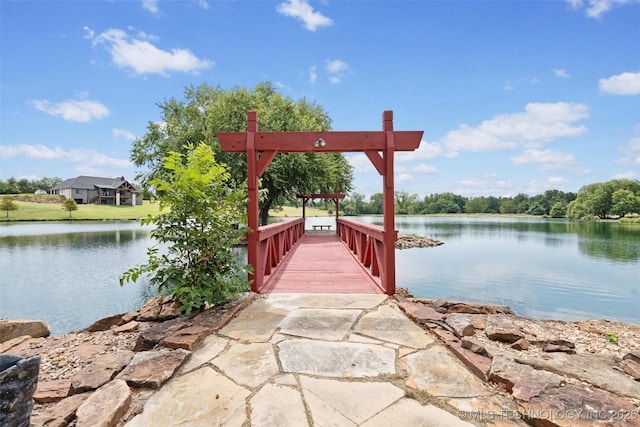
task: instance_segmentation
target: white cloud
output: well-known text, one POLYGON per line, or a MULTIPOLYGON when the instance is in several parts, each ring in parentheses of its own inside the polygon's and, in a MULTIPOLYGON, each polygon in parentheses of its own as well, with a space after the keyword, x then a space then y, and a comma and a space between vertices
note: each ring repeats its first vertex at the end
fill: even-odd
POLYGON ((56 103, 51 102, 45 99, 35 100, 29 101, 29 105, 40 111, 56 117, 61 117, 66 120, 80 122, 88 122, 94 119, 100 119, 106 117, 109 113, 108 108, 99 102, 88 100, 76 100, 70 99, 62 102, 56 103))
POLYGON ((110 157, 94 150, 82 149, 64 149, 60 147, 50 148, 44 145, 38 145, 20 144, 9 146, 0 146, 0 158, 5 159, 11 159, 22 155, 32 159, 43 160, 61 160, 73 163, 79 163, 88 166, 105 166, 119 168, 128 168, 133 166, 129 160, 110 157))
POLYGON ((368 157, 363 153, 359 153, 355 154, 347 153, 346 155, 349 162, 352 166, 354 168, 354 172, 359 173, 374 171, 377 171, 373 165, 368 157))
POLYGON ((112 129, 113 135, 116 138, 120 138, 132 141, 136 139, 136 137, 133 133, 126 130, 113 128, 115 129, 112 129))
POLYGON ((209 6, 209 3, 205 0, 193 0, 196 5, 204 10, 208 10, 209 6))
POLYGON ((316 66, 311 66, 309 72, 309 79, 310 83, 315 83, 317 79, 317 77, 316 66))
POLYGON ((435 166, 426 164, 418 164, 412 168, 412 171, 423 174, 432 174, 436 172, 437 170, 435 166))
POLYGON ((292 17, 302 21, 306 29, 312 31, 316 31, 317 28, 332 25, 333 21, 329 18, 316 11, 315 12, 306 0, 289 0, 282 3, 278 4, 276 10, 283 15, 292 17))
MULTIPOLYGON (((598 19, 606 12, 616 5, 620 5, 638 3, 640 2, 640 0, 588 0, 587 2, 589 6, 586 9, 586 15, 592 18, 598 19)), ((575 9, 579 9, 583 7, 585 2, 582 0, 568 0, 568 3, 575 9)))
POLYGON ((612 76, 608 78, 599 80, 599 88, 601 92, 617 95, 635 95, 640 94, 640 72, 625 72, 621 74, 612 76))
POLYGON ((529 182, 529 187, 526 192, 530 195, 534 195, 541 194, 550 189, 564 190, 567 189, 569 183, 568 180, 563 177, 555 176, 557 177, 550 177, 544 181, 538 181, 536 180, 529 182))
POLYGON ((414 181, 413 176, 409 174, 402 173, 395 176, 395 182, 397 182, 399 184, 406 183, 410 183, 414 181))
POLYGON ((504 195, 511 189, 513 185, 511 181, 498 178, 496 174, 490 173, 486 173, 481 176, 465 180, 461 180, 457 183, 462 187, 452 192, 462 195, 483 195, 483 196, 495 194, 496 195, 504 195))
POLYGON ((554 69, 553 71, 555 76, 557 77, 564 78, 570 78, 570 76, 565 69, 554 69))
POLYGON ((630 179, 628 180, 637 179, 637 174, 634 172, 626 172, 624 173, 618 173, 613 176, 613 179, 630 179))
POLYGON ((630 140, 623 146, 619 147, 620 151, 626 156, 618 161, 621 164, 625 165, 632 164, 630 165, 640 166, 640 135, 636 136, 630 140))
POLYGON ((463 124, 457 130, 451 131, 444 136, 441 141, 448 157, 454 157, 461 151, 489 151, 515 149, 521 146, 534 147, 555 139, 575 137, 585 133, 587 129, 583 126, 573 126, 572 123, 588 117, 587 106, 583 104, 559 102, 561 103, 530 103, 526 105, 524 112, 499 115, 489 120, 485 120, 478 127, 473 127, 463 124))
POLYGON ((397 152, 395 155, 395 159, 399 162, 411 161, 420 160, 429 160, 444 155, 444 150, 442 144, 438 143, 429 143, 423 140, 417 150, 410 152, 397 152))
POLYGON ((510 158, 512 162, 517 165, 526 164, 538 164, 541 170, 553 170, 566 169, 575 165, 575 158, 572 154, 551 150, 540 150, 530 149, 524 151, 521 155, 510 158))
POLYGON ((146 10, 155 15, 159 13, 160 11, 158 5, 158 0, 142 0, 142 8, 146 10))
POLYGON ((349 65, 344 61, 337 59, 333 60, 325 60, 325 70, 330 74, 329 79, 330 82, 336 84, 341 82, 343 78, 350 70, 349 65))
POLYGON ((196 73, 201 70, 210 68, 214 65, 211 61, 197 58, 189 49, 174 48, 169 51, 160 49, 147 41, 150 37, 145 34, 142 38, 135 38, 128 35, 125 31, 117 29, 110 29, 93 38, 93 46, 103 45, 111 55, 113 63, 120 68, 129 69, 140 75, 153 73, 165 76, 172 72, 196 73))

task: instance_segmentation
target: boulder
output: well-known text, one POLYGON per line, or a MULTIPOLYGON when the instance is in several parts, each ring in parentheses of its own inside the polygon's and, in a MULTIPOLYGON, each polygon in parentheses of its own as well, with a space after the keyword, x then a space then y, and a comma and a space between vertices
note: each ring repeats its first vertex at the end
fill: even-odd
POLYGON ((164 348, 157 351, 148 351, 137 353, 135 355, 129 364, 116 378, 125 380, 129 385, 133 387, 157 389, 173 375, 176 370, 191 357, 191 352, 183 349, 177 349, 173 350, 164 348))
POLYGON ((112 330, 114 334, 126 333, 127 332, 132 332, 138 329, 140 323, 137 321, 133 320, 124 324, 112 327, 111 330, 112 330))
POLYGON ((471 321, 473 315, 457 313, 447 314, 445 321, 452 328, 457 337, 464 337, 473 336, 475 333, 475 328, 471 321))
POLYGON ((160 313, 162 309, 163 295, 159 295, 150 299, 146 302, 140 310, 136 320, 140 321, 153 321, 157 320, 160 313))
POLYGON ((521 328, 513 322, 513 319, 508 316, 496 315, 492 315, 487 317, 485 333, 489 339, 504 342, 511 344, 525 337, 525 335, 521 328))
POLYGON ((42 381, 38 382, 37 387, 34 393, 33 398, 36 403, 44 403, 57 402, 64 399, 72 394, 71 380, 65 379, 56 379, 58 380, 42 381))
POLYGON ((147 351, 163 344, 165 337, 177 331, 186 327, 191 326, 191 322, 183 317, 181 317, 156 324, 140 333, 135 344, 134 351, 147 351))
POLYGON ((30 336, 34 338, 47 337, 50 335, 50 328, 46 323, 40 320, 0 320, 0 344, 18 337, 25 336, 30 336))
POLYGON ((117 351, 98 356, 95 360, 72 378, 71 383, 73 394, 76 394, 92 390, 97 389, 113 379, 118 373, 124 369, 131 360, 134 354, 132 351, 124 350, 117 351))
POLYGON ((209 334, 210 333, 209 329, 201 326, 191 326, 179 330, 164 338, 164 344, 166 347, 175 349, 180 348, 188 350, 193 350, 200 345, 209 334))
POLYGON ((640 381, 640 363, 632 359, 627 359, 622 361, 621 366, 625 373, 626 373, 635 379, 635 380, 640 381))
POLYGON ((76 412, 76 427, 114 427, 126 412, 128 410, 131 400, 131 392, 126 382, 122 380, 114 380, 101 387, 88 397, 79 407, 76 412))
POLYGON ((474 353, 486 356, 488 355, 486 350, 484 346, 480 342, 476 340, 471 338, 466 337, 461 340, 461 347, 471 351, 474 353))
POLYGON ((76 418, 75 417, 76 412, 79 407, 92 393, 82 393, 84 394, 74 395, 62 400, 56 404, 49 407, 36 416, 31 418, 31 426, 36 427, 65 427, 76 418))
POLYGON ((95 332, 104 331, 108 330, 114 326, 118 325, 122 318, 123 314, 119 314, 111 316, 99 320, 95 322, 83 331, 90 332, 95 332))
POLYGON ((522 338, 512 344, 511 347, 512 348, 516 350, 522 351, 523 350, 528 350, 529 346, 529 342, 526 339, 522 338))

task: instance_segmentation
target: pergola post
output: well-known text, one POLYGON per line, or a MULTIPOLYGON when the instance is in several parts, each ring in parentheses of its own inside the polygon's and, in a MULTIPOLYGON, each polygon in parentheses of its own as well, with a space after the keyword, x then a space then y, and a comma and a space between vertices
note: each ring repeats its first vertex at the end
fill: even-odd
POLYGON ((259 196, 257 163, 258 159, 258 154, 255 148, 255 134, 258 130, 258 120, 256 111, 249 111, 247 114, 247 139, 246 148, 248 189, 247 224, 250 230, 247 239, 247 251, 248 263, 253 267, 254 271, 249 276, 252 291, 257 292, 263 280, 263 272, 258 262, 259 226, 259 196))
POLYGON ((384 243, 383 247, 384 253, 384 277, 382 277, 382 285, 386 294, 393 295, 395 292, 396 285, 395 280, 395 243, 397 239, 397 234, 395 228, 395 217, 394 213, 395 207, 394 174, 394 154, 395 148, 393 126, 393 111, 384 111, 382 119, 383 121, 383 128, 386 138, 386 146, 384 152, 383 199, 383 211, 384 243))

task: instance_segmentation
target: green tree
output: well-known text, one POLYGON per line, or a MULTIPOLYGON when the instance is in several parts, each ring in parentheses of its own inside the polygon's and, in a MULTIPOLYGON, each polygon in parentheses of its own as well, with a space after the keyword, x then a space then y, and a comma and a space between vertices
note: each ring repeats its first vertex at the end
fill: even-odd
POLYGON ((9 215, 9 211, 15 211, 19 209, 19 206, 15 201, 14 197, 10 196, 3 196, 0 200, 0 209, 6 211, 6 216, 8 219, 9 215))
POLYGON ((561 218, 566 216, 567 209, 567 205, 566 203, 561 201, 556 201, 553 205, 550 210, 549 215, 554 218, 561 218))
POLYGON ((367 213, 376 214, 382 214, 383 212, 383 193, 375 193, 369 197, 369 212, 367 213))
POLYGON ((488 206, 488 200, 484 197, 474 197, 476 198, 471 198, 466 201, 465 206, 465 210, 464 208, 465 213, 483 213, 487 212, 488 206))
POLYGON ((212 148, 202 142, 196 147, 188 147, 186 155, 171 151, 165 159, 166 178, 155 178, 148 183, 157 189, 161 211, 157 216, 150 216, 142 221, 143 225, 156 225, 150 235, 159 243, 167 246, 167 253, 160 253, 157 246, 148 249, 148 259, 146 263, 126 271, 120 278, 121 286, 127 281, 136 281, 141 274, 147 273, 151 275, 150 280, 162 292, 174 294, 181 303, 181 310, 188 314, 193 310, 201 308, 205 303, 218 304, 233 298, 236 294, 248 290, 247 274, 251 268, 241 264, 233 253, 232 248, 241 242, 247 230, 236 226, 245 218, 246 194, 243 188, 229 190, 231 175, 225 166, 216 162, 212 148))
POLYGON ((68 212, 69 212, 69 217, 71 217, 71 213, 74 211, 78 210, 78 206, 74 199, 67 199, 63 202, 62 207, 62 209, 68 212))
POLYGON ((395 207, 396 213, 401 214, 409 214, 413 213, 411 207, 411 206, 418 198, 418 194, 410 194, 406 192, 402 191, 397 191, 394 193, 395 199, 395 207))
MULTIPOLYGON (((230 177, 228 184, 235 189, 246 182, 246 159, 244 153, 223 153, 217 139, 217 131, 246 131, 246 114, 248 110, 257 110, 259 119, 259 130, 264 131, 330 131, 331 121, 327 113, 319 106, 304 99, 295 101, 278 93, 272 83, 260 83, 254 89, 240 88, 224 90, 203 84, 198 87, 190 87, 185 90, 185 101, 179 101, 173 98, 158 104, 162 118, 161 122, 148 123, 146 134, 134 142, 130 158, 136 166, 145 168, 149 171, 135 178, 146 189, 152 189, 150 182, 157 178, 165 178, 166 171, 162 168, 162 160, 171 150, 185 155, 188 146, 202 142, 212 147, 217 160, 229 166, 230 177)), ((352 167, 342 153, 280 153, 274 159, 261 177, 260 184, 261 188, 260 213, 262 224, 266 224, 269 209, 276 208, 288 202, 295 203, 297 194, 348 192, 352 185, 352 167)))
POLYGON ((611 214, 622 217, 627 214, 640 212, 640 196, 636 196, 631 190, 625 189, 618 189, 612 193, 611 200, 612 204, 611 209, 611 214))
POLYGON ((510 198, 502 198, 500 199, 500 203, 499 212, 502 214, 514 214, 518 213, 518 207, 514 199, 510 198))

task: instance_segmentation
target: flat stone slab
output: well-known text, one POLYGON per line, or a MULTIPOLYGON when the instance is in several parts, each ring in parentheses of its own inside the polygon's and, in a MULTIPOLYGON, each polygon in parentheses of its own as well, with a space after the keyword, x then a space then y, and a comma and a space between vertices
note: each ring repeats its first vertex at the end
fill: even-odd
POLYGON ((435 346, 425 350, 410 354, 402 359, 410 370, 410 375, 406 382, 407 386, 416 389, 423 390, 433 396, 440 397, 468 397, 486 395, 491 393, 488 387, 459 362, 445 347, 435 346))
POLYGON ((223 328, 218 333, 238 340, 253 342, 268 342, 284 318, 289 314, 289 310, 278 308, 267 302, 267 299, 261 298, 255 301, 248 307, 242 311, 239 315, 223 328))
POLYGON ((340 341, 345 338, 362 311, 349 309, 345 310, 337 309, 300 309, 291 313, 284 321, 281 328, 280 333, 290 335, 315 339, 334 341, 340 341))
POLYGON ((537 369, 542 369, 581 380, 618 395, 633 398, 640 396, 640 382, 614 368, 618 363, 612 356, 595 354, 575 354, 555 353, 547 355, 543 358, 517 358, 517 362, 529 365, 537 369))
POLYGON ((209 362, 220 354, 226 347, 228 343, 227 339, 215 335, 211 335, 204 340, 202 347, 193 352, 191 358, 181 368, 180 372, 184 373, 200 367, 209 362))
POLYGON ((339 417, 333 415, 333 422, 325 418, 322 424, 327 425, 341 425, 340 421, 345 418, 356 425, 359 425, 404 396, 403 390, 389 383, 383 382, 354 382, 313 378, 301 375, 300 382, 313 419, 323 419, 329 414, 339 413, 339 417))
POLYGON ((402 399, 395 404, 387 408, 360 426, 363 427, 400 426, 446 427, 470 427, 474 425, 466 422, 442 409, 429 404, 424 406, 415 400, 411 399, 402 399))
POLYGON ((350 377, 354 378, 375 377, 381 374, 395 374, 395 350, 387 347, 369 344, 346 342, 326 342, 303 339, 284 340, 278 344, 279 349, 279 358, 284 372, 308 374, 329 377, 350 377))
POLYGON ((389 298, 385 295, 361 294, 295 294, 280 293, 268 295, 267 301, 274 306, 288 309, 307 308, 332 308, 371 309, 385 302, 389 298))
POLYGON ((304 404, 300 393, 292 387, 282 385, 270 384, 265 384, 250 401, 251 409, 251 425, 256 426, 261 426, 296 427, 309 425, 307 418, 304 404), (278 401, 278 405, 273 404, 278 401))
POLYGON ((209 427, 213 426, 240 427, 247 421, 246 406, 246 400, 250 393, 247 389, 237 385, 227 378, 208 367, 203 367, 185 375, 175 378, 164 385, 161 389, 151 396, 144 406, 143 412, 126 424, 127 427, 172 426, 209 427))
POLYGON ((182 349, 168 349, 164 348, 157 351, 148 351, 136 353, 127 367, 119 373, 116 378, 123 379, 132 387, 147 388, 157 389, 172 376, 177 369, 186 361, 192 352, 182 349))
POLYGON ((127 411, 131 402, 131 392, 128 386, 124 380, 114 380, 105 385, 94 392, 80 405, 76 412, 76 427, 113 427, 127 411))
POLYGON ((222 371, 230 378, 237 383, 251 388, 255 388, 264 384, 272 377, 279 373, 279 369, 272 345, 268 343, 253 343, 249 344, 235 343, 226 351, 211 362, 222 371))
POLYGON ((368 313, 363 316, 355 327, 355 331, 363 335, 405 346, 413 348, 425 348, 435 342, 422 328, 418 326, 405 315, 397 309, 387 306, 381 306, 375 311, 368 313))

